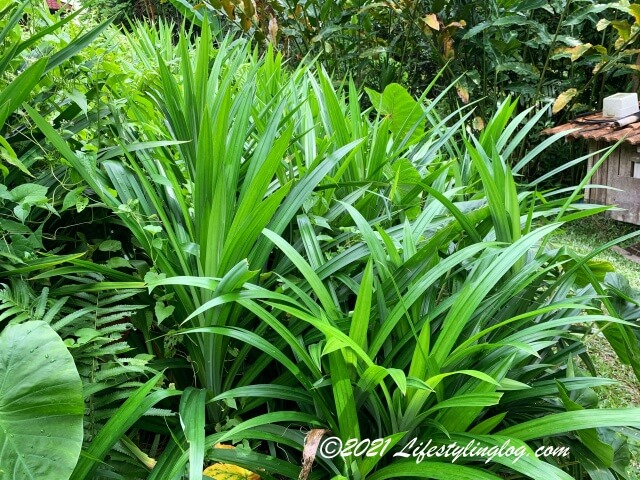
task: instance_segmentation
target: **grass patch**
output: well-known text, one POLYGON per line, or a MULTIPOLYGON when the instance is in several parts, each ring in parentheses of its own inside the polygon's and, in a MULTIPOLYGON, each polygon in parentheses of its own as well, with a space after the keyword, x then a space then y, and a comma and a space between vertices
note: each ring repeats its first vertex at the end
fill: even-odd
MULTIPOLYGON (((600 408, 615 408, 636 407, 640 406, 640 385, 631 368, 620 363, 616 355, 606 340, 602 335, 595 335, 587 345, 587 349, 600 375, 616 380, 617 384, 596 389, 600 399, 600 408)), ((620 222, 607 218, 603 215, 598 215, 568 224, 554 235, 552 243, 558 246, 566 245, 579 253, 587 253, 600 246, 624 235, 640 230, 640 227, 620 222)), ((595 258, 608 261, 615 267, 616 271, 627 278, 634 289, 640 290, 640 264, 634 262, 612 250, 607 250, 595 258)), ((640 480, 640 443, 636 443, 631 446, 632 461, 628 469, 629 479, 640 480)), ((639 237, 619 244, 622 248, 640 242, 639 237)))

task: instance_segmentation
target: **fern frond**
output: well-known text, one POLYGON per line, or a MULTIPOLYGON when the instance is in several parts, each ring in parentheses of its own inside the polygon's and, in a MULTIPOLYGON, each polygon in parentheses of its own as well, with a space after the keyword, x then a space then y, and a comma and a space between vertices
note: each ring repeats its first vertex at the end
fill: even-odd
POLYGON ((52 324, 54 320, 60 313, 62 309, 67 301, 69 297, 62 297, 49 306, 48 310, 42 315, 42 320, 49 324, 53 326, 52 324))
POLYGON ((35 308, 34 309, 32 318, 35 320, 41 320, 44 316, 47 308, 47 304, 49 293, 49 287, 44 287, 42 291, 35 304, 35 308))

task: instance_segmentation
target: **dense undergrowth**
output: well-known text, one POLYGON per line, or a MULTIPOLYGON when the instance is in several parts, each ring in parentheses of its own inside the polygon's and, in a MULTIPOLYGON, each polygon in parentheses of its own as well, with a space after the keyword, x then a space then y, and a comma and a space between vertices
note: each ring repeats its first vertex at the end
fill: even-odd
POLYGON ((504 100, 474 135, 472 105, 450 111, 443 103, 450 90, 427 90, 416 100, 396 82, 378 91, 335 80, 319 66, 288 67, 272 48, 263 53, 245 39, 215 37, 205 19, 198 35, 170 25, 137 25, 127 34, 105 23, 85 32, 81 13, 61 20, 25 3, 7 5, 0 15, 0 153, 6 168, 0 194, 0 279, 0 478, 202 479, 205 466, 218 462, 228 473, 243 467, 266 479, 300 478, 308 429, 343 439, 384 439, 392 454, 349 458, 317 456, 309 479, 471 478, 626 478, 629 439, 638 439, 639 408, 599 408, 594 389, 613 383, 600 376, 584 344, 597 329, 621 362, 640 375, 636 299, 607 263, 593 259, 607 244, 586 254, 553 245, 551 236, 564 225, 607 209, 578 203, 588 179, 571 189, 541 191, 540 184, 587 158, 577 159, 534 181, 521 177, 524 169, 564 134, 557 135, 530 150, 520 148, 545 112, 531 109, 518 114, 516 99, 504 100), (499 447, 508 441, 523 457, 483 457, 407 459, 392 457, 412 440, 499 447), (537 458, 534 453, 540 446, 569 447, 569 456, 537 458))

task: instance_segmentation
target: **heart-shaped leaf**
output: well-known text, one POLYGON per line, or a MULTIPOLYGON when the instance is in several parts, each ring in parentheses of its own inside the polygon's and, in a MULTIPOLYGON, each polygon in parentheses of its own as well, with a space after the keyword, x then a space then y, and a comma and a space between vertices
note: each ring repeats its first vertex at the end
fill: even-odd
POLYGON ((79 457, 83 438, 83 407, 82 384, 72 357, 61 339, 49 325, 40 321, 31 321, 21 324, 7 326, 0 335, 0 479, 5 480, 39 479, 50 478, 60 479, 69 478, 79 457))

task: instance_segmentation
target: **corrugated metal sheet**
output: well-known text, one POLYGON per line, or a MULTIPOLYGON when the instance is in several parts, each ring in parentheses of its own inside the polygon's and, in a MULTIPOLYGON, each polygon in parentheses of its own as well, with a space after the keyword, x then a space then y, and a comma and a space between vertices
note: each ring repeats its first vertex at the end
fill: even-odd
POLYGON ((633 145, 640 145, 640 122, 633 123, 624 127, 614 127, 612 123, 593 123, 606 120, 600 113, 590 115, 578 118, 568 123, 544 130, 542 133, 546 135, 551 135, 567 130, 576 129, 564 138, 571 139, 581 139, 602 141, 610 143, 615 143, 622 139, 626 143, 633 145))

